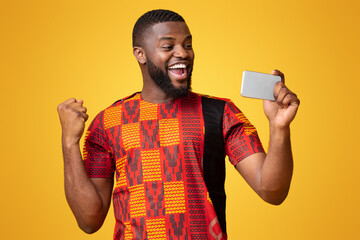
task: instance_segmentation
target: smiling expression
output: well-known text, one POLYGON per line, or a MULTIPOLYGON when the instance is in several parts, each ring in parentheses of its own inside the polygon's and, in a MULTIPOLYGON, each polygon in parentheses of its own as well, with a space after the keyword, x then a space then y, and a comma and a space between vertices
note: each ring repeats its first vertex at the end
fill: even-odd
POLYGON ((191 88, 191 75, 193 67, 194 55, 192 47, 192 37, 186 23, 182 22, 167 22, 155 24, 150 30, 144 42, 144 49, 146 53, 146 66, 149 74, 153 81, 167 94, 174 97, 179 97, 187 94, 191 88))

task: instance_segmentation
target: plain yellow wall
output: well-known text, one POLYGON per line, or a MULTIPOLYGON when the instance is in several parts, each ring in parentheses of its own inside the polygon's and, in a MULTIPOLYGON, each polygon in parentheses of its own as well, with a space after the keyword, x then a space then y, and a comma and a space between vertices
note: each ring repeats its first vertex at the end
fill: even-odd
POLYGON ((1 156, 0 239, 112 239, 114 221, 112 208, 102 229, 93 235, 87 235, 79 230, 65 199, 63 187, 63 167, 60 142, 61 131, 55 107, 67 98, 74 97, 84 99, 91 119, 100 111, 118 99, 141 89, 141 74, 131 49, 131 31, 136 19, 146 11, 157 8, 171 9, 180 13, 186 20, 194 37, 195 63, 193 75, 193 88, 195 92, 230 98, 238 105, 257 128, 266 148, 268 140, 268 125, 262 110, 261 101, 243 98, 239 95, 242 70, 269 72, 276 67, 285 73, 287 86, 298 94, 301 104, 297 117, 292 125, 292 139, 295 164, 293 183, 287 200, 280 206, 268 205, 257 197, 233 168, 228 164, 226 185, 228 196, 227 220, 229 239, 360 239, 360 192, 359 119, 360 11, 359 1, 276 0, 272 1, 248 0, 197 1, 193 0, 171 1, 68 1, 34 1, 0 0, 0 55, 1 103, 0 144, 1 156))

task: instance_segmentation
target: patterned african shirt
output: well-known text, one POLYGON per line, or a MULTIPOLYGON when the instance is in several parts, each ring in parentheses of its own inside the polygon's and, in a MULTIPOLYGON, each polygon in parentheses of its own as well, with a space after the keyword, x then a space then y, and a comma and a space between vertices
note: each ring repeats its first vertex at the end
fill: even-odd
MULTIPOLYGON (((84 156, 84 162, 89 178, 112 178, 115 172, 116 182, 113 193, 113 200, 116 223, 114 233, 114 239, 227 239, 225 224, 220 224, 218 218, 219 210, 214 208, 212 199, 204 180, 203 164, 205 127, 202 104, 201 100, 203 96, 192 92, 187 96, 169 102, 157 104, 147 102, 142 99, 141 94, 137 93, 116 102, 96 116, 85 135, 84 156)), ((264 151, 259 140, 256 130, 237 107, 229 99, 217 99, 224 103, 221 130, 224 149, 224 156, 228 155, 231 163, 235 165, 248 156, 255 153, 264 151)), ((225 213, 221 214, 221 218, 225 218, 225 213)))

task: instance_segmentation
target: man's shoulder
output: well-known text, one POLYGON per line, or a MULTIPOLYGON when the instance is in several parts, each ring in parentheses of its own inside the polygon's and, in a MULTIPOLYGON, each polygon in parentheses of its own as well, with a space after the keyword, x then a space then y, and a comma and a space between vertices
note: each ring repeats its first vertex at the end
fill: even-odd
POLYGON ((213 109, 220 111, 230 112, 229 111, 236 113, 240 112, 240 111, 233 101, 231 99, 219 97, 212 96, 204 94, 194 93, 197 95, 201 97, 202 99, 202 101, 203 109, 213 111, 213 109))
POLYGON ((214 102, 223 102, 227 103, 228 102, 233 102, 230 99, 226 98, 218 97, 205 94, 197 93, 193 93, 199 96, 203 99, 204 99, 214 102))
POLYGON ((116 101, 105 109, 104 111, 105 111, 114 107, 117 107, 121 105, 126 102, 137 101, 135 100, 140 100, 140 92, 135 92, 137 93, 134 93, 126 97, 120 99, 116 101))
MULTIPOLYGON (((109 106, 104 109, 98 113, 94 119, 94 121, 97 119, 99 119, 101 123, 104 122, 110 121, 115 118, 121 116, 121 110, 124 104, 125 103, 138 100, 139 98, 140 100, 140 96, 139 92, 137 92, 125 97, 120 99, 116 101, 109 106)), ((129 104, 132 106, 135 104, 129 104)))

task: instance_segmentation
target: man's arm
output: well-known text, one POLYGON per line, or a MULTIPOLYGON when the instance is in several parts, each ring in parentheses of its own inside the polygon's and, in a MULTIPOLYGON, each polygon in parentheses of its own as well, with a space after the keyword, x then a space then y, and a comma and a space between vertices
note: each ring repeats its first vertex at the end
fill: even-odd
POLYGON ((69 99, 62 103, 57 107, 62 128, 62 140, 64 163, 64 170, 65 192, 68 203, 77 220, 79 226, 85 233, 94 233, 102 226, 110 206, 113 183, 113 178, 88 178, 81 154, 79 142, 84 130, 86 120, 88 119, 88 116, 82 100, 69 99))
POLYGON ((268 154, 262 153, 256 153, 244 159, 237 164, 236 168, 248 183, 262 199, 272 204, 281 204, 285 199, 288 193, 291 181, 293 169, 293 162, 290 139, 290 125, 296 114, 300 102, 296 95, 289 90, 284 84, 284 76, 279 70, 274 70, 272 74, 281 76, 283 81, 277 84, 274 89, 274 93, 276 102, 264 100, 264 110, 265 114, 269 120, 270 138, 268 154))

